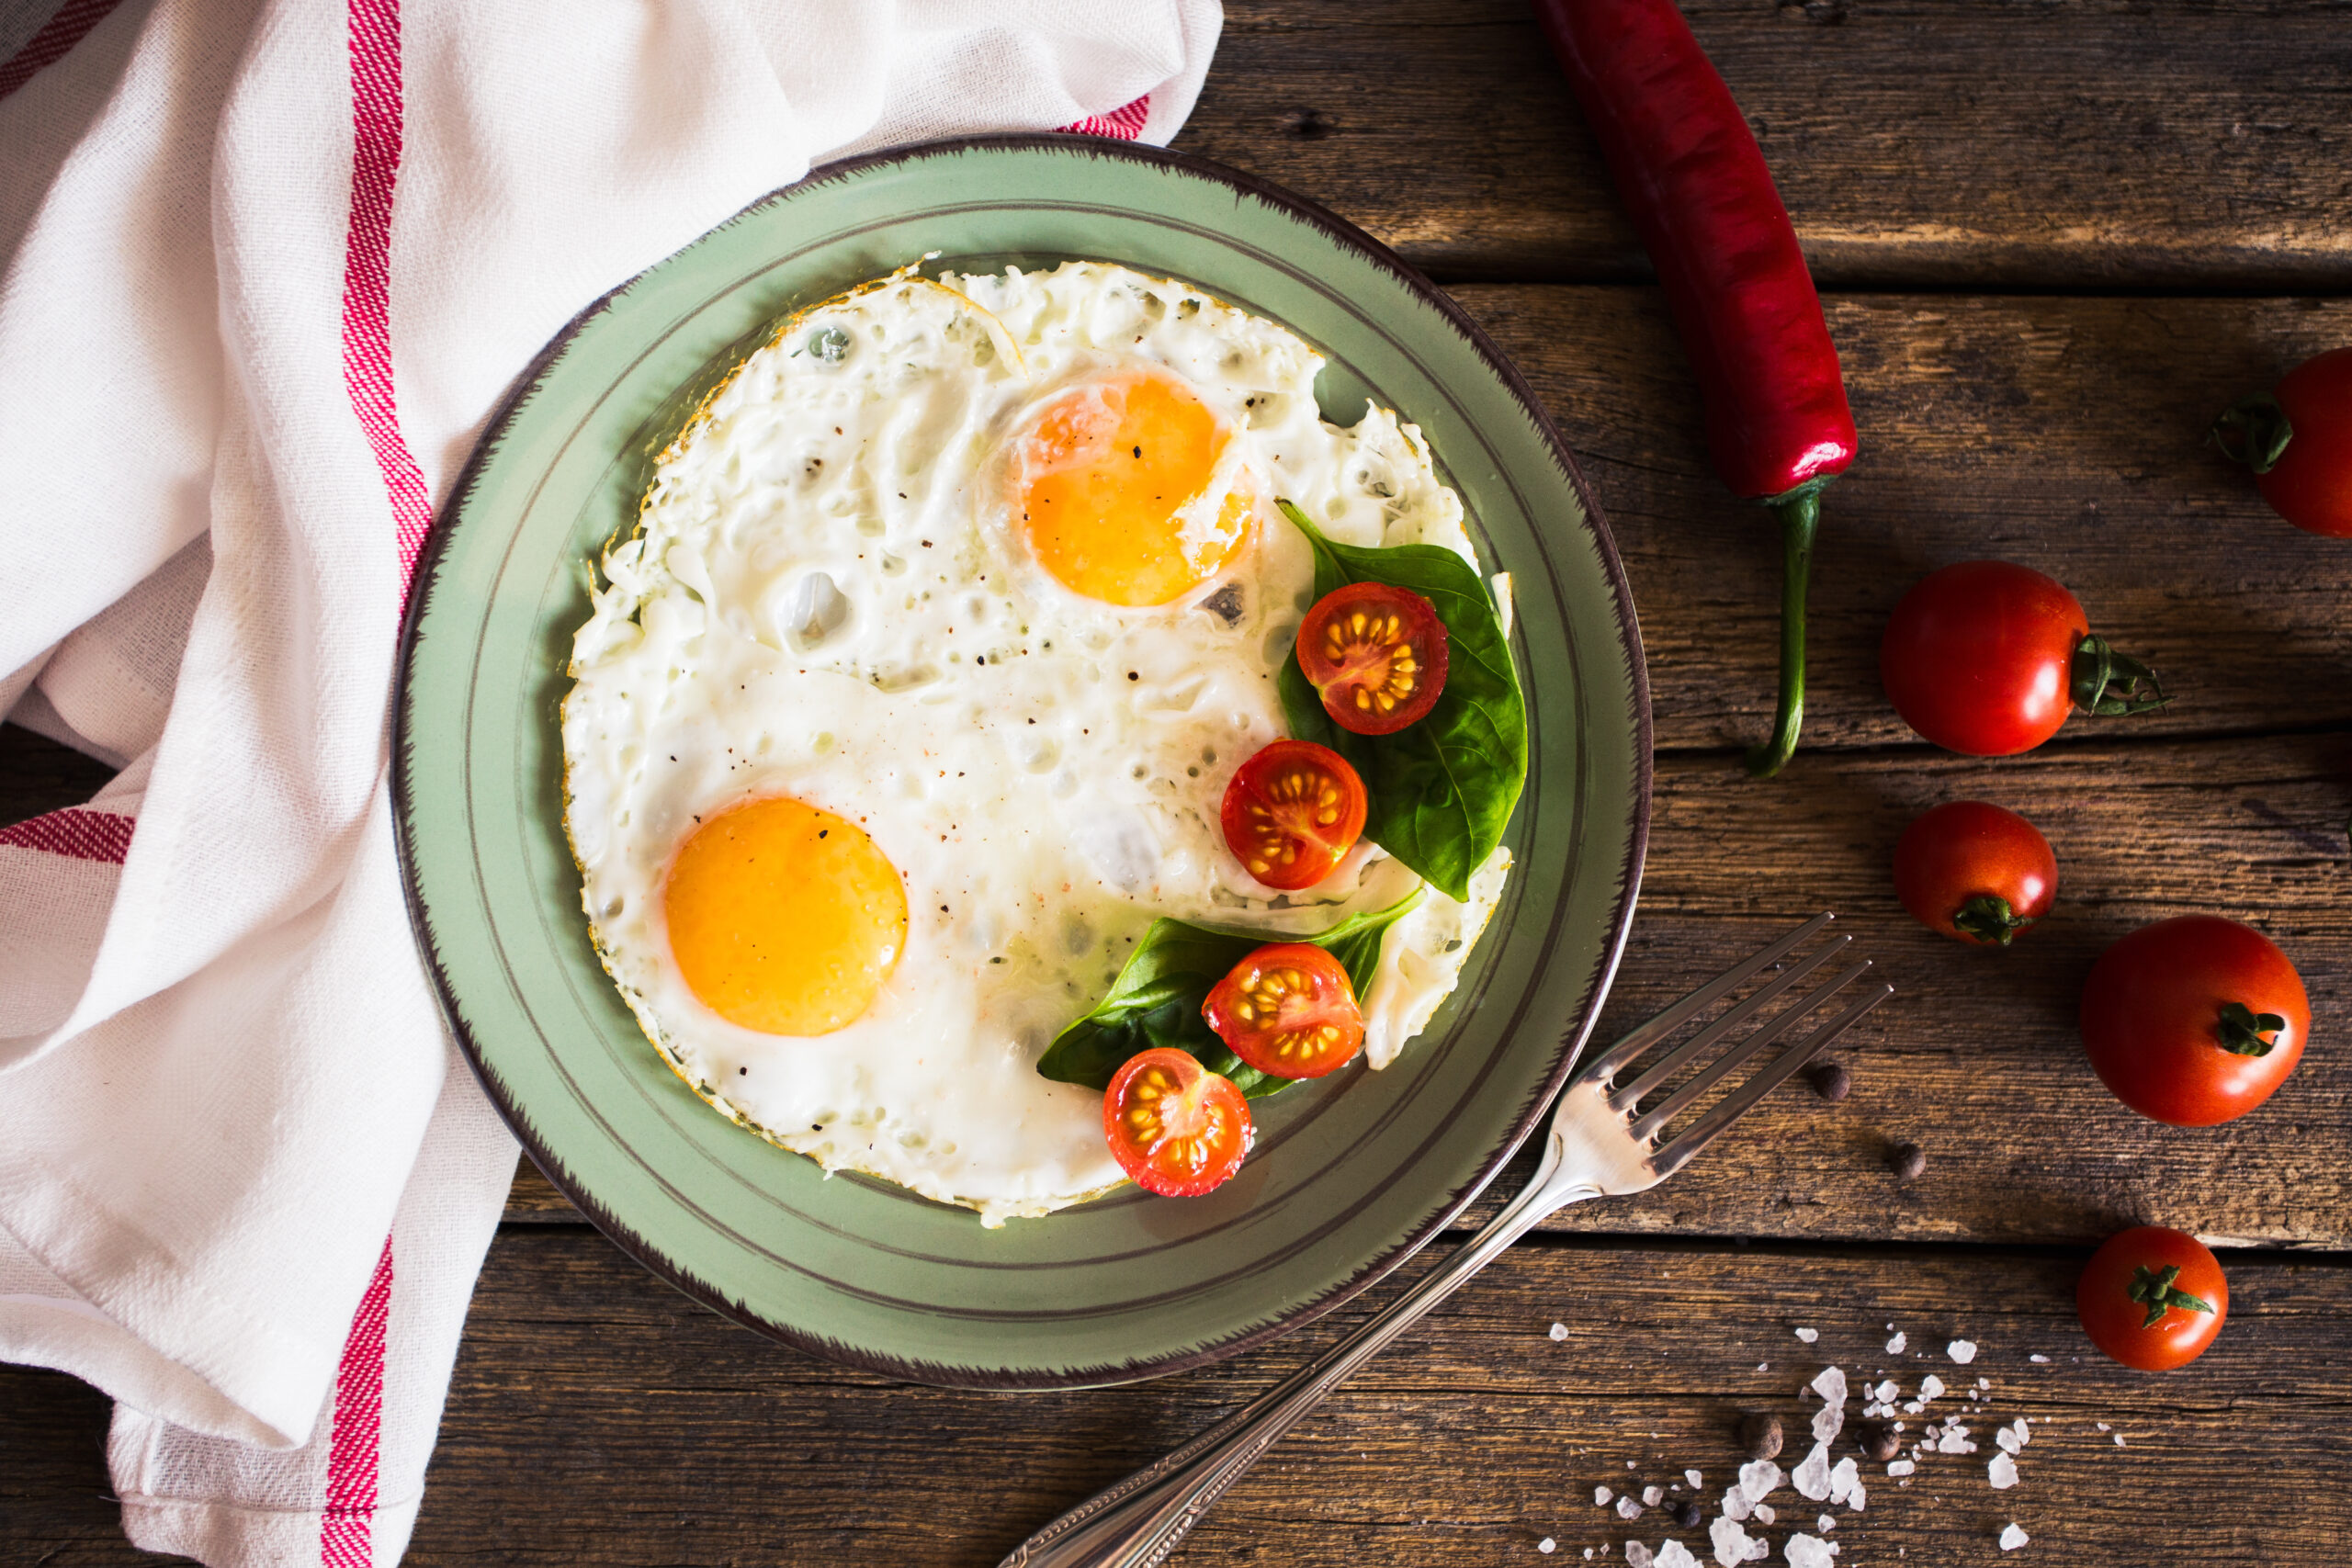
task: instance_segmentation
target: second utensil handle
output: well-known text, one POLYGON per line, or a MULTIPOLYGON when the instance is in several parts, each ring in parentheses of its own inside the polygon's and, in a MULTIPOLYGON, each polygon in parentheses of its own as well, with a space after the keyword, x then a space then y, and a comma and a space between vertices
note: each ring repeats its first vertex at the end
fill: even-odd
POLYGON ((1537 1178, 1492 1222, 1423 1280, 1316 1361, 1174 1452, 1082 1503, 1039 1530, 1006 1557, 1000 1568, 1157 1568, 1205 1511, 1275 1442, 1351 1374, 1447 1297, 1533 1225, 1568 1203, 1599 1194, 1592 1186, 1555 1186, 1562 1155, 1550 1137, 1537 1178))

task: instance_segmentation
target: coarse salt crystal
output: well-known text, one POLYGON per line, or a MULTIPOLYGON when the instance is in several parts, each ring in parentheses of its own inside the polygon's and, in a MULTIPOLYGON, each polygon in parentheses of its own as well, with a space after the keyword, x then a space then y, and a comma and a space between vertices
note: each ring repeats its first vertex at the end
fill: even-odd
POLYGON ((1642 1506, 1631 1495, 1619 1497, 1616 1506, 1616 1511, 1621 1517, 1630 1522, 1640 1517, 1644 1510, 1642 1506))
POLYGON ((2029 1360, 2035 1364, 2050 1364, 2051 1359, 2047 1355, 2038 1354, 2030 1355, 2029 1360))
POLYGON ((1597 1486, 1594 1490, 1594 1501, 1596 1506, 1605 1506, 1611 1502, 1614 1495, 1608 1486, 1597 1486))
POLYGON ((1623 1550, 1624 1561, 1628 1568, 1652 1568, 1654 1558, 1649 1548, 1638 1540, 1627 1540, 1623 1550))
POLYGON ((1642 1496, 1642 1501, 1645 1506, 1655 1507, 1663 1500, 1664 1491, 1658 1486, 1654 1484, 1645 1488, 1642 1496))
POLYGON ((1875 1398, 1882 1403, 1891 1404, 1895 1401, 1899 1392, 1898 1384, 1891 1378, 1879 1383, 1873 1391, 1875 1398))
POLYGON ((1829 1501, 1833 1504, 1844 1504, 1858 1512, 1865 1508, 1865 1492, 1859 1475, 1858 1461, 1851 1456, 1839 1461, 1829 1474, 1829 1501))
POLYGON ((2030 1427, 2027 1418, 2020 1416, 2014 1421, 2010 1429, 2015 1433, 2019 1450, 2030 1441, 2030 1427))
POLYGON ((1835 1557, 1838 1550, 1837 1546, 1803 1532, 1792 1534, 1784 1548, 1785 1561, 1793 1568, 1835 1568, 1835 1557))
POLYGON ((1768 1504, 1759 1503, 1755 1506, 1754 1517, 1758 1522, 1769 1526, 1776 1521, 1776 1511, 1768 1504))
POLYGON ((1947 1392, 1946 1385, 1934 1373, 1929 1373, 1923 1380, 1918 1390, 1919 1399, 1923 1402, 1932 1401, 1947 1392))
POLYGON ((1736 1521, 1745 1521, 1751 1517, 1754 1506, 1750 1499, 1736 1485, 1724 1494, 1721 1507, 1722 1516, 1736 1521))
POLYGON ((1760 1373, 1769 1370, 1769 1362, 1758 1362, 1756 1370, 1760 1373))
POLYGON ((1803 1342, 1809 1344, 1816 1342, 1819 1337, 1817 1329, 1810 1327, 1799 1327, 1794 1330, 1795 1337, 1803 1342))
POLYGON ((2029 1543, 2030 1538, 2025 1531, 2015 1523, 2009 1523, 1998 1537, 1998 1543, 2004 1551, 2015 1551, 2029 1543))
POLYGON ((1568 1329, 1563 1322, 1554 1322, 1548 1331, 1548 1337, 1555 1342, 1565 1341, 1568 1336, 1568 1329))
POLYGON ((2015 1461, 2010 1452, 2004 1451, 1995 1455, 1988 1464, 1988 1480, 1994 1490, 2005 1490, 2018 1484, 2018 1476, 2015 1461))
POLYGON ((2109 1424, 2104 1422, 2097 1422, 2095 1424, 2097 1431, 2103 1432, 2107 1432, 2111 1429, 2109 1424))
POLYGON ((1977 1445, 1967 1439, 1969 1428, 1959 1421, 1951 1421, 1946 1424, 1935 1451, 1949 1454, 1975 1452, 1977 1445))
POLYGON ((1791 1474, 1792 1483, 1803 1496, 1815 1501, 1826 1499, 1828 1495, 1830 1465, 1826 1442, 1817 1442, 1791 1474))
POLYGON ((1901 1354, 1905 1350, 1907 1344, 1907 1335, 1899 1331, 1893 1334, 1886 1343, 1885 1348, 1888 1354, 1901 1354))
POLYGON ((1992 1386, 1989 1377, 1980 1376, 1976 1381, 1974 1386, 1978 1391, 1989 1391, 1992 1386))
POLYGON ((1905 1477, 1915 1473, 1917 1466, 1914 1461, 1906 1458, 1891 1461, 1886 1467, 1886 1473, 1891 1477, 1905 1477))
POLYGON ((1996 1444, 2006 1454, 2015 1454, 2020 1447, 2019 1440, 2013 1429, 2006 1427, 1996 1428, 1993 1434, 1996 1444))
POLYGON ((1780 1467, 1770 1460, 1758 1460, 1743 1464, 1738 1472, 1738 1491, 1749 1504, 1758 1503, 1782 1483, 1785 1478, 1780 1467))
POLYGON ((2115 1447, 2122 1448, 2126 1446, 2123 1435, 2119 1432, 2112 1435, 2112 1439, 2115 1447))
POLYGON ((1837 1522, 1834 1517, 1826 1513, 1817 1517, 1815 1529, 1825 1535, 1836 1529, 1837 1522))
POLYGON ((1661 1544, 1654 1561, 1654 1568, 1700 1568, 1698 1562, 1681 1543, 1669 1539, 1661 1544))
POLYGON ((1738 1521, 1726 1515, 1718 1517, 1710 1526, 1710 1538, 1715 1561, 1723 1568, 1736 1568, 1747 1560, 1751 1539, 1738 1521))
POLYGON ((1947 1354, 1951 1360, 1958 1364, 1968 1364, 1973 1360, 1978 1348, 1974 1342, 1964 1339, 1956 1339, 1950 1342, 1947 1348, 1947 1354))
POLYGON ((1700 1489, 1703 1483, 1702 1472, 1696 1469, 1687 1469, 1683 1473, 1690 1486, 1694 1490, 1700 1489))
POLYGON ((1905 1413, 1917 1414, 1923 1411, 1924 1405, 1922 1401, 1915 1399, 1903 1404, 1902 1408, 1905 1413))
MULTIPOLYGON (((1545 1537, 1537 1543, 1536 1550, 1541 1553, 1549 1554, 1556 1550, 1556 1542, 1553 1538, 1545 1537)), ((1589 1548, 1586 1555, 1590 1556, 1589 1548)))

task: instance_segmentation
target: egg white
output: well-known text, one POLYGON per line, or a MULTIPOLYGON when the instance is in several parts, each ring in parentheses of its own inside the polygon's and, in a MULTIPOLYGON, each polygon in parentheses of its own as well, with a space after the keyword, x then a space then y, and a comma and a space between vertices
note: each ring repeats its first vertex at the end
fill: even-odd
MULTIPOLYGON (((1285 729, 1273 680, 1312 593, 1309 552, 1270 502, 1288 497, 1343 543, 1439 543, 1477 566, 1456 495, 1440 481, 1418 432, 1376 406, 1349 430, 1321 421, 1312 389, 1322 358, 1287 330, 1177 284, 1102 263, 1069 263, 1050 273, 887 279, 793 317, 711 397, 659 463, 636 535, 609 549, 576 644, 562 721, 569 829, 595 946, 624 997, 675 1070, 717 1109, 785 1147, 1002 1219, 1046 1213, 1118 1184, 1095 1091, 1039 1077, 1034 1065, 1057 1032, 1097 1000, 1155 916, 1303 934, 1404 897, 1419 878, 1368 845, 1308 894, 1283 896, 1253 881, 1224 846, 1217 807, 1238 765, 1285 729), (812 1039, 765 1035, 725 1021, 692 995, 670 957, 660 897, 669 859, 699 819, 746 797, 786 794, 858 822, 904 876, 910 916, 905 952, 870 1010, 842 1030, 812 1039), (1179 374, 1235 432, 1212 491, 1237 487, 1252 501, 1255 535, 1212 583, 1159 610, 1119 609, 1073 594, 1030 560, 1006 511, 1008 454, 1045 401, 1090 378, 1140 364, 1179 374)), ((1385 1066, 1450 992, 1501 891, 1510 858, 1498 850, 1460 906, 1435 892, 1389 931, 1366 1003, 1368 1062, 1385 1066)))

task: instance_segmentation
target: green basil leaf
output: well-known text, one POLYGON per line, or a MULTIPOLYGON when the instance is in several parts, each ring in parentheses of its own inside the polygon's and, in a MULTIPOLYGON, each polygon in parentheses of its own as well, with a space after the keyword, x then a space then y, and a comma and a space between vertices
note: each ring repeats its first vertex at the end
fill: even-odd
POLYGON ((1354 547, 1328 540, 1292 502, 1277 501, 1282 511, 1307 539, 1314 552, 1316 598, 1352 582, 1372 581, 1408 589, 1429 600, 1448 631, 1448 673, 1437 703, 1425 717, 1389 736, 1359 736, 1333 725, 1292 650, 1277 678, 1277 691, 1295 737, 1329 746, 1347 759, 1363 779, 1370 803, 1364 836, 1455 900, 1466 900, 1469 878, 1499 843, 1524 784, 1529 757, 1525 705, 1495 604, 1478 573, 1454 551, 1435 546, 1354 547))
POLYGON ((1046 1078, 1103 1089, 1125 1063, 1144 1050, 1167 1046, 1185 1051, 1233 1080, 1250 1099, 1271 1094, 1298 1081, 1266 1074, 1239 1061, 1208 1026, 1200 1012, 1209 991, 1254 949, 1272 942, 1301 942, 1323 947, 1339 960, 1360 998, 1368 990, 1376 969, 1382 933, 1425 896, 1419 888, 1386 908, 1351 916, 1317 936, 1295 936, 1204 927, 1164 918, 1154 920, 1100 1004, 1063 1031, 1041 1058, 1036 1070, 1046 1078))

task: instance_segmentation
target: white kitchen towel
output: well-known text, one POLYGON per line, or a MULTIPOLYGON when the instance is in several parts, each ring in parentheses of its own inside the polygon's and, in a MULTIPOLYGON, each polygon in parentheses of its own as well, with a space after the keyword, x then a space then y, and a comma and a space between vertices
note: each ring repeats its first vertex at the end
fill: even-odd
POLYGON ((387 811, 388 700, 401 600, 430 517, 512 378, 581 306, 823 158, 948 134, 1058 127, 1164 142, 1192 108, 1222 20, 1213 0, 64 0, 0 70, 0 711, 123 769, 90 805, 0 829, 0 1358, 68 1369, 119 1401, 108 1453, 132 1540, 218 1564, 390 1564, 413 1523, 467 1300, 513 1167, 513 1145, 448 1045, 410 939, 387 811))

